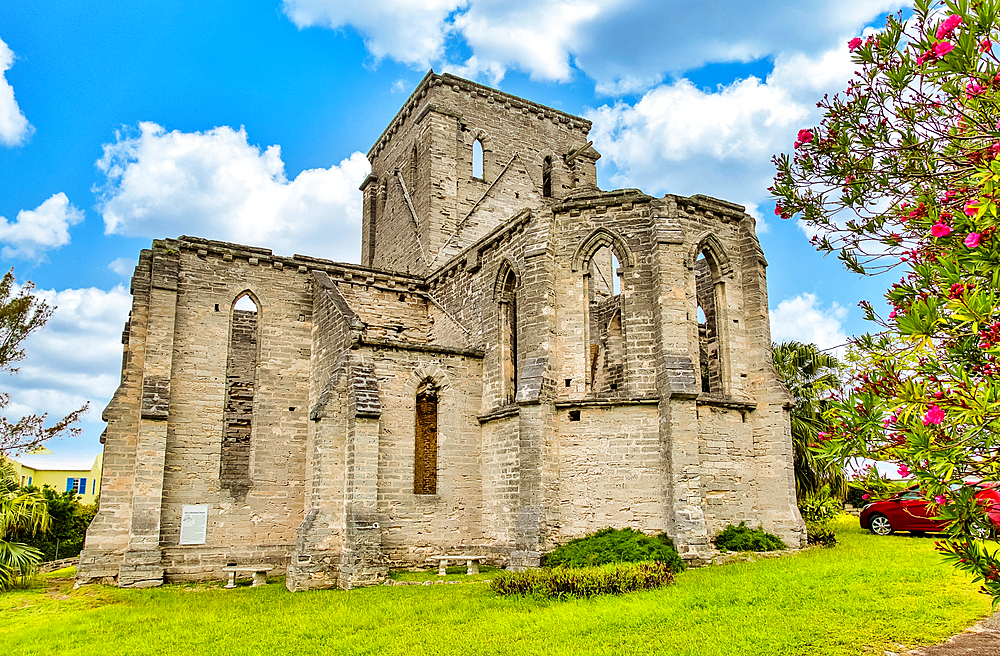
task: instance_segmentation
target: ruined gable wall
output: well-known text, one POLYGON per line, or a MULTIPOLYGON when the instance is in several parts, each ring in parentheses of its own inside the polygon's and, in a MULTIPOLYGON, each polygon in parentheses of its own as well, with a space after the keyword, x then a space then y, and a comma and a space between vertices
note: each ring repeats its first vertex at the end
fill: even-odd
MULTIPOLYGON (((722 395, 700 393, 696 405, 699 468, 698 483, 691 485, 687 499, 698 502, 703 511, 709 537, 729 524, 743 521, 776 532, 792 546, 798 545, 801 522, 794 507, 794 488, 791 475, 791 446, 788 420, 775 405, 775 389, 781 389, 770 363, 770 346, 762 253, 754 233, 754 222, 739 206, 703 197, 669 197, 665 200, 672 208, 672 223, 683 232, 687 313, 697 311, 697 296, 694 278, 697 247, 710 234, 715 237, 724 257, 715 259, 716 304, 722 395)), ((686 331, 695 372, 699 372, 697 326, 686 331)))
POLYGON ((572 198, 556 206, 552 242, 555 253, 555 336, 554 341, 555 423, 558 439, 548 478, 554 482, 548 496, 556 519, 549 537, 549 547, 607 526, 631 526, 651 533, 665 530, 662 459, 656 399, 657 393, 654 362, 658 349, 652 323, 656 301, 650 269, 652 241, 651 220, 655 199, 629 190, 572 198), (617 372, 622 382, 616 391, 601 385, 588 391, 586 380, 589 375, 588 346, 591 325, 611 316, 594 317, 601 307, 589 308, 584 275, 590 270, 585 265, 573 271, 576 252, 597 230, 604 229, 624 241, 634 263, 629 267, 625 252, 618 253, 622 272, 620 297, 605 304, 621 306, 622 366, 617 372))
POLYGON ((170 406, 170 432, 165 463, 161 540, 167 579, 221 576, 219 569, 228 559, 242 562, 266 560, 282 565, 292 546, 304 505, 304 452, 308 413, 308 379, 312 304, 308 274, 266 258, 234 257, 230 262, 217 255, 199 255, 196 249, 182 246, 170 406), (243 500, 219 484, 220 462, 227 355, 232 303, 243 290, 250 290, 258 303, 257 362, 249 461, 250 486, 243 500), (178 546, 181 507, 186 504, 209 504, 208 540, 205 546, 178 546))

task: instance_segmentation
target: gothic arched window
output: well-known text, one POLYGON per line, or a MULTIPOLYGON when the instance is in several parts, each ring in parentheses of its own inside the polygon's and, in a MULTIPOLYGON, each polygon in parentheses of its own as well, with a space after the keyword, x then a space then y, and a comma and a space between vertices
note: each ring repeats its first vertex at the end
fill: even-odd
POLYGON ((414 463, 414 494, 436 494, 437 471, 438 413, 438 392, 432 381, 426 381, 418 387, 416 397, 414 463))
POLYGON ((223 434, 220 463, 220 484, 223 489, 227 489, 234 498, 243 499, 251 485, 250 466, 251 444, 258 350, 258 306, 248 291, 244 292, 235 301, 232 308, 226 370, 225 396, 223 416, 223 434))

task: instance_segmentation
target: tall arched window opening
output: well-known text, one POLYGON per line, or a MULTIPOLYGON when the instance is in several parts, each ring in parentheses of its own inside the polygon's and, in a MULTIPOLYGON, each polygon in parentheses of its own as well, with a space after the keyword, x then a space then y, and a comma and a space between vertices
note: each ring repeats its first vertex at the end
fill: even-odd
POLYGON ((516 277, 513 270, 508 270, 501 284, 499 300, 500 340, 500 355, 504 404, 512 404, 516 401, 517 383, 517 326, 516 277))
POLYGON ((599 395, 615 395, 624 393, 625 354, 622 315, 623 306, 622 301, 619 260, 613 250, 605 245, 595 250, 586 266, 585 287, 586 291, 585 310, 585 322, 587 369, 587 388, 589 393, 599 395))
POLYGON ((243 500, 251 486, 250 465, 251 443, 258 349, 258 308, 249 293, 244 293, 235 302, 232 310, 226 370, 226 381, 223 420, 223 434, 220 463, 220 485, 236 499, 243 500))
POLYGON ((408 183, 411 194, 415 192, 417 184, 418 154, 417 145, 415 142, 411 149, 409 160, 409 168, 408 183))
POLYGON ((377 229, 376 225, 377 213, 377 185, 372 184, 367 192, 368 194, 368 213, 369 217, 368 226, 368 246, 367 263, 369 267, 373 267, 376 240, 377 238, 377 229))
POLYGON ((542 193, 543 197, 552 197, 552 160, 551 156, 547 156, 543 159, 542 170, 542 193))
POLYGON ((431 381, 426 381, 417 388, 416 401, 414 467, 414 494, 436 494, 437 468, 437 451, 438 391, 431 381))
POLYGON ((472 163, 472 173, 473 177, 484 181, 484 151, 482 142, 478 139, 476 139, 473 144, 472 163))
POLYGON ((698 334, 701 388, 704 393, 724 394, 722 358, 722 344, 720 332, 718 292, 712 265, 703 252, 698 257, 695 264, 695 272, 698 318, 698 334))

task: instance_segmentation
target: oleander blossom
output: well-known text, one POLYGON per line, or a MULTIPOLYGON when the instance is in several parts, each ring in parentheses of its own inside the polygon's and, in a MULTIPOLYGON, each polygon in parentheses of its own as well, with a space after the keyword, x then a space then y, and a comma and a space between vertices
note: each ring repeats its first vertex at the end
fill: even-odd
POLYGON ((939 26, 935 36, 939 39, 946 39, 950 38, 957 27, 962 24, 962 20, 961 16, 953 14, 943 21, 939 26))
POLYGON ((796 141, 794 145, 796 149, 812 141, 814 137, 814 135, 812 131, 808 129, 802 129, 798 131, 798 132, 796 141))
POLYGON ((972 232, 968 234, 963 243, 966 247, 970 248, 975 248, 979 246, 981 237, 979 233, 972 232))
POLYGON ((946 501, 945 497, 942 495, 937 495, 935 498, 935 502, 939 505, 944 505, 946 501))
POLYGON ((936 44, 932 47, 933 54, 937 57, 942 57, 949 53, 953 50, 955 46, 949 42, 940 42, 936 44))
POLYGON ((929 405, 929 407, 924 416, 922 421, 924 426, 935 425, 940 425, 945 417, 945 411, 935 404, 929 405))
POLYGON ((859 37, 855 37, 848 42, 849 51, 854 51, 862 46, 862 41, 859 37))
POLYGON ((940 222, 937 222, 932 226, 931 231, 932 236, 936 238, 940 238, 948 236, 954 230, 949 226, 940 222))
POLYGON ((979 95, 985 92, 986 88, 977 80, 972 80, 967 84, 966 89, 967 93, 970 97, 979 95))
POLYGON ((904 478, 908 477, 911 473, 906 464, 900 464, 897 470, 900 476, 904 478))

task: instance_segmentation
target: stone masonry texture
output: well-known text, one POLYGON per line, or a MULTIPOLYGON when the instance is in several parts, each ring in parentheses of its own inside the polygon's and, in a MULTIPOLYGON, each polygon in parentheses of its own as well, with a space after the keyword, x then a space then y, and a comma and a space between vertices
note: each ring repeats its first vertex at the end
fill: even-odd
POLYGON ((788 395, 771 366, 765 258, 744 207, 706 196, 654 198, 634 189, 599 190, 589 121, 459 78, 428 72, 369 152, 373 172, 360 184, 364 199, 360 266, 187 236, 156 241, 141 253, 132 281, 133 308, 124 329, 122 381, 107 409, 102 497, 79 563, 78 579, 141 587, 179 580, 224 578, 222 567, 265 563, 286 570, 290 590, 379 583, 390 568, 427 565, 429 556, 472 552, 510 569, 537 566, 543 553, 561 543, 608 526, 669 533, 684 557, 696 563, 712 555, 711 538, 731 522, 764 527, 797 548, 805 536, 794 493, 788 395), (205 544, 180 545, 180 517, 188 504, 209 508, 205 544), (482 175, 473 175, 472 152, 477 141, 483 151, 482 175), (234 308, 247 295, 257 310, 234 308))

